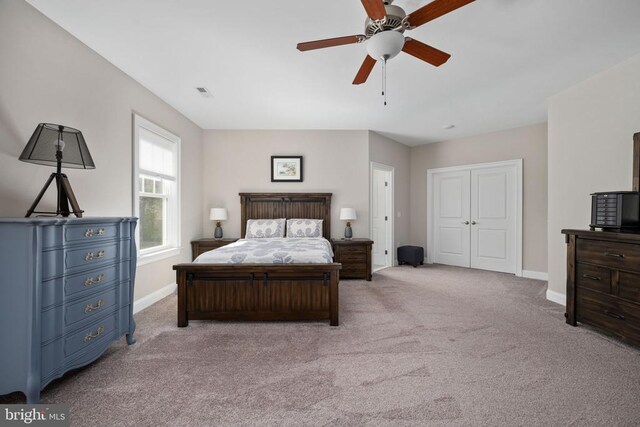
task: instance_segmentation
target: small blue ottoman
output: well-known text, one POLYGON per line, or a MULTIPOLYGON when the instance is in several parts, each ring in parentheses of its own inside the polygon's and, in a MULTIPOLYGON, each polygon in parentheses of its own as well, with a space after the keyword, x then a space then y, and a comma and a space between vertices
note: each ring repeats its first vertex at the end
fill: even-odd
POLYGON ((407 264, 411 264, 415 268, 418 264, 423 265, 424 259, 424 248, 417 246, 402 246, 397 248, 397 257, 399 265, 407 264))

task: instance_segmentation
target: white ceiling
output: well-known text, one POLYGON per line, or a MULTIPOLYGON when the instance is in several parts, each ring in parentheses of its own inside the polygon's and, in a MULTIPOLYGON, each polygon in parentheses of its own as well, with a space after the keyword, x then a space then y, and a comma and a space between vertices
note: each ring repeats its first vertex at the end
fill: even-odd
MULTIPOLYGON (((372 129, 412 146, 546 121, 546 99, 565 88, 640 52, 640 0, 479 0, 407 34, 453 55, 449 62, 438 69, 403 53, 388 63, 388 106, 383 106, 381 96, 381 70, 379 64, 364 85, 352 86, 352 81, 367 52, 364 43, 301 53, 295 49, 297 42, 362 33, 366 14, 359 0, 277 0, 214 1, 208 0, 27 0, 32 5, 203 128, 208 129, 372 129), (206 86, 214 96, 206 100, 194 91, 196 86, 206 86), (442 129, 447 124, 456 124, 453 130, 442 129)), ((426 0, 397 0, 394 4, 403 7, 408 13, 425 4, 426 0)))

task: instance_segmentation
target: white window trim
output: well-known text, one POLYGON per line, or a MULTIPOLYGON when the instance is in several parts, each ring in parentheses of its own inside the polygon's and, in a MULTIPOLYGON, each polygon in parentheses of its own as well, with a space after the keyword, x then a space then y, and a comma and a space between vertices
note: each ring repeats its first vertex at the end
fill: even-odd
POLYGON ((136 242, 138 242, 138 265, 144 265, 179 255, 181 251, 181 155, 181 138, 139 115, 135 113, 133 115, 133 138, 132 197, 132 211, 134 216, 139 218, 139 174, 145 172, 140 170, 139 163, 139 128, 141 127, 162 137, 176 144, 177 145, 176 156, 176 183, 175 187, 176 195, 176 208, 174 213, 176 220, 176 240, 174 245, 165 246, 149 251, 141 251, 139 246, 140 238, 140 226, 136 230, 136 242))

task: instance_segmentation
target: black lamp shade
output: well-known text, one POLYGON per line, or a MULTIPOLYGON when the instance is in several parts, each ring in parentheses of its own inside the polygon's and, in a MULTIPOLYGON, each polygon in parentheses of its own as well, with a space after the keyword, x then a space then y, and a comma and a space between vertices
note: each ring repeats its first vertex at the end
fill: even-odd
POLYGON ((69 127, 55 124, 45 123, 40 123, 37 127, 19 158, 19 160, 32 163, 56 167, 58 160, 56 156, 59 137, 64 143, 61 162, 66 168, 85 169, 94 169, 95 165, 89 151, 83 136, 79 130, 69 127))

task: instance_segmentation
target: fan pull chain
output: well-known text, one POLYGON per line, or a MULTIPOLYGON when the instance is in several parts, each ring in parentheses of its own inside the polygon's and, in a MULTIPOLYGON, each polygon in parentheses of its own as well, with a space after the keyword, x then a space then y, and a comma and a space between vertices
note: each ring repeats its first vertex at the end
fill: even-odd
POLYGON ((387 61, 386 58, 383 58, 382 73, 382 95, 384 99, 384 104, 386 107, 387 103, 387 97, 386 92, 387 94, 386 85, 386 65, 387 61))

